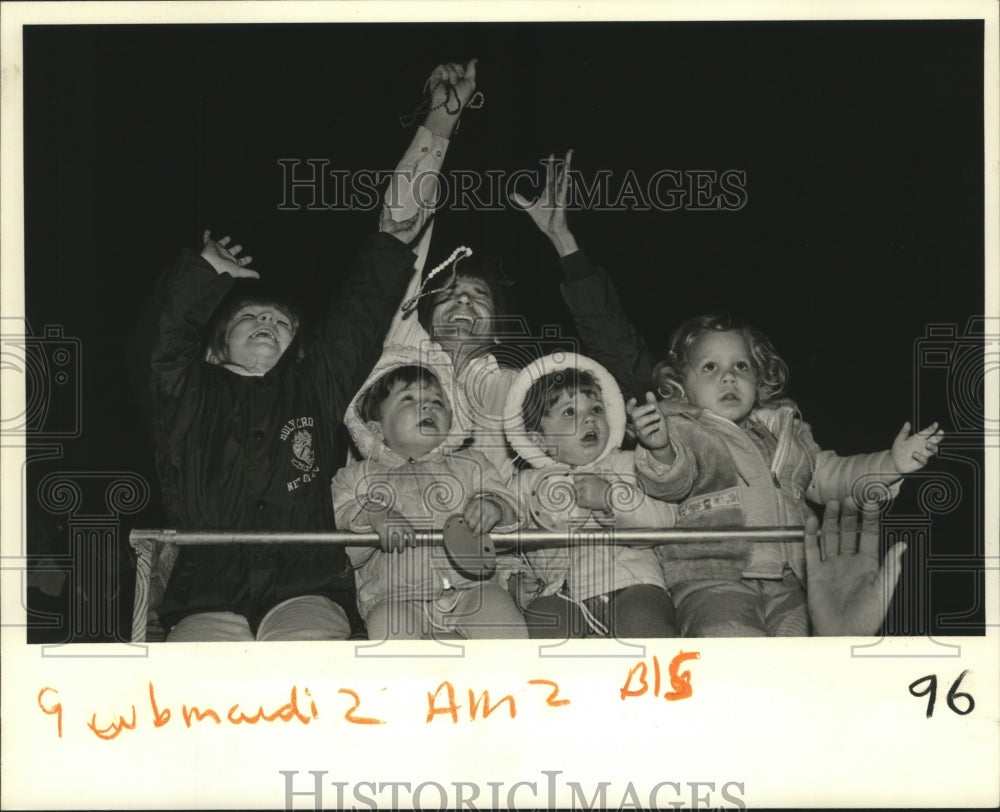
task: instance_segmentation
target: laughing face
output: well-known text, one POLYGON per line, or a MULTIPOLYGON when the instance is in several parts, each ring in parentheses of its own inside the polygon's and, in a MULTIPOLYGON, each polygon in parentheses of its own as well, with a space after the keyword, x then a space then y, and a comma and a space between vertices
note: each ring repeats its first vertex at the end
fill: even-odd
POLYGON ((436 294, 430 320, 430 335, 447 350, 463 343, 476 343, 480 338, 484 344, 492 342, 492 318, 495 313, 495 304, 488 283, 479 277, 458 276, 453 283, 436 294))
POLYGON ((698 407, 709 410, 736 423, 741 423, 756 405, 758 376, 752 356, 743 335, 737 331, 704 331, 690 345, 687 356, 689 362, 684 374, 683 385, 690 403, 698 407))
POLYGON ((557 401, 540 420, 541 439, 548 448, 553 449, 552 456, 560 462, 577 466, 587 465, 597 459, 606 448, 610 432, 603 401, 599 396, 579 390, 571 395, 568 391, 562 392, 557 401))
POLYGON ((226 353, 222 363, 229 368, 244 375, 263 375, 273 367, 291 343, 295 333, 292 320, 287 312, 273 305, 261 304, 248 304, 237 311, 228 324, 225 334, 226 353))

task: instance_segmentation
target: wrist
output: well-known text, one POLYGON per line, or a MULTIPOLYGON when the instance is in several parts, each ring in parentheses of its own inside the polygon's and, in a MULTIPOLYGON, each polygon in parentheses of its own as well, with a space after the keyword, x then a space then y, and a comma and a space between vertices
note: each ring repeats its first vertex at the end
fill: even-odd
POLYGON ((647 448, 651 456, 658 462, 664 465, 672 465, 676 462, 677 456, 676 452, 669 442, 662 448, 647 448))
POLYGON ((558 254, 561 259, 580 250, 572 233, 567 228, 550 234, 549 238, 558 254))
POLYGON ((429 110, 422 125, 437 137, 450 138, 456 128, 464 108, 460 107, 457 111, 448 111, 449 104, 454 105, 453 101, 446 100, 429 110))

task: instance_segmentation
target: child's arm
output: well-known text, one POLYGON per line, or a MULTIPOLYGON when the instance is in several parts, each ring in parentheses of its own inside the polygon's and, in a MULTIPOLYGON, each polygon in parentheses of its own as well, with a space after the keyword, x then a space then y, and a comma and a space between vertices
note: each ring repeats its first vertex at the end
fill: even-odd
MULTIPOLYGON (((698 469, 698 458, 684 441, 678 431, 671 431, 671 426, 676 418, 668 418, 663 411, 675 405, 668 401, 657 401, 653 393, 647 391, 644 405, 638 406, 633 398, 625 406, 638 443, 635 453, 635 469, 647 493, 659 499, 670 502, 679 502, 691 492, 698 469)), ((677 414, 690 412, 690 406, 677 405, 677 414)))
MULTIPOLYGON (((338 470, 332 481, 331 488, 336 526, 354 533, 376 532, 379 536, 382 550, 388 552, 400 552, 406 547, 413 547, 416 543, 416 533, 409 521, 400 513, 369 493, 365 486, 370 482, 366 462, 361 462, 348 465, 338 470)), ((349 548, 348 552, 356 566, 371 557, 373 548, 349 548)))
POLYGON ((140 319, 130 336, 127 358, 130 375, 144 417, 158 445, 166 442, 170 432, 181 429, 175 425, 183 393, 204 354, 201 331, 209 321, 215 309, 231 288, 237 276, 258 276, 248 267, 251 257, 236 258, 242 247, 227 248, 229 237, 214 242, 206 230, 202 236, 202 251, 199 255, 185 248, 158 279, 152 294, 144 305, 140 319))
POLYGON ((591 265, 585 253, 579 248, 566 220, 566 205, 570 183, 570 169, 572 154, 571 149, 560 166, 551 156, 547 164, 545 190, 540 198, 532 202, 516 192, 513 196, 514 203, 526 210, 539 229, 549 240, 559 255, 565 276, 561 290, 587 352, 607 368, 619 383, 626 398, 641 397, 650 386, 655 360, 646 343, 628 320, 612 282, 604 270, 591 265))
POLYGON ((882 624, 901 572, 900 559, 906 548, 905 542, 896 543, 887 553, 880 568, 878 512, 874 511, 864 513, 860 539, 857 535, 857 514, 846 509, 842 517, 839 502, 827 503, 821 535, 817 535, 819 524, 814 516, 807 519, 805 533, 805 553, 807 572, 807 605, 813 633, 820 636, 874 635, 882 624))
POLYGON ((852 507, 864 501, 863 493, 873 494, 872 485, 886 485, 894 496, 898 492, 900 479, 905 474, 920 470, 937 451, 944 434, 936 423, 910 436, 910 424, 906 422, 896 438, 891 449, 887 451, 842 457, 829 450, 820 450, 806 424, 800 424, 800 440, 815 456, 815 470, 807 491, 808 499, 821 504, 833 500, 839 500, 852 507))

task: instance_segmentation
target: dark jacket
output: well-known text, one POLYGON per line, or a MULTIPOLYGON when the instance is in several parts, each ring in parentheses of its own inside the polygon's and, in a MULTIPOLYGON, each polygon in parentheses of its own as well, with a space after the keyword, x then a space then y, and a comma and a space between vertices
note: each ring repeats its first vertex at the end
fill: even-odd
POLYGON ((653 390, 652 373, 656 361, 642 336, 638 334, 624 312, 617 292, 607 273, 601 267, 591 265, 584 251, 580 250, 559 259, 565 275, 561 291, 579 333, 584 351, 610 371, 618 383, 625 401, 633 397, 643 404, 645 392, 653 390))
MULTIPOLYGON (((164 503, 170 525, 181 530, 323 531, 335 528, 329 485, 334 474, 347 456, 338 430, 348 403, 380 355, 381 341, 406 286, 415 256, 406 246, 387 234, 369 237, 345 283, 331 303, 315 341, 300 354, 297 337, 276 365, 264 376, 242 376, 205 360, 201 331, 236 280, 215 270, 198 255, 185 251, 158 281, 148 313, 156 317, 155 327, 140 326, 135 335, 151 338, 151 424, 164 503)), ((159 611, 166 630, 186 615, 206 611, 232 611, 247 617, 254 631, 268 609, 291 597, 323 594, 343 606, 355 630, 360 626, 351 564, 341 546, 274 544, 181 547, 159 611)))

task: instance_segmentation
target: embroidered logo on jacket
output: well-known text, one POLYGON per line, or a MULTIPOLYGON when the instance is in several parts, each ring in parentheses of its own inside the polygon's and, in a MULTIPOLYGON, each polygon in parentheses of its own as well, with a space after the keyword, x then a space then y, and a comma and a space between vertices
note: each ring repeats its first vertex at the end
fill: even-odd
POLYGON ((313 480, 319 472, 319 468, 315 463, 312 428, 315 420, 311 417, 300 417, 288 421, 283 425, 280 435, 282 442, 290 439, 291 461, 292 466, 304 473, 286 483, 287 489, 291 491, 313 480))

